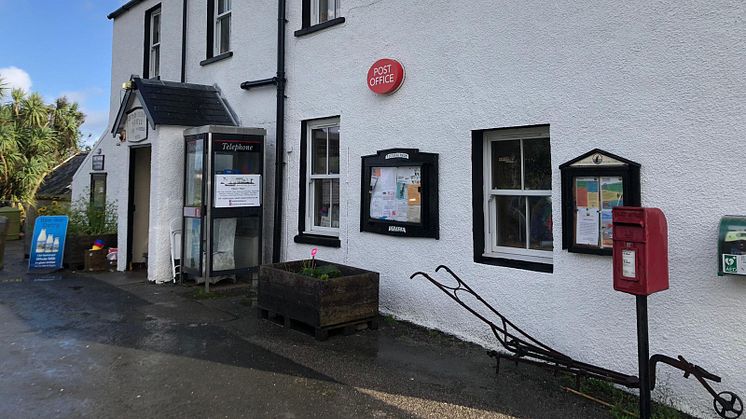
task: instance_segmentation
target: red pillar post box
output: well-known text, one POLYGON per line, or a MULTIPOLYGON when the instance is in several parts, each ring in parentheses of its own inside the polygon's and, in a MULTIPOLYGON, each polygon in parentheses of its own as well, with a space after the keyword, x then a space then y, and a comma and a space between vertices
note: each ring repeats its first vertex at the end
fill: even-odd
POLYGON ((657 208, 627 207, 615 207, 612 214, 613 226, 613 284, 615 290, 641 296, 646 296, 669 288, 667 222, 663 212, 657 208))

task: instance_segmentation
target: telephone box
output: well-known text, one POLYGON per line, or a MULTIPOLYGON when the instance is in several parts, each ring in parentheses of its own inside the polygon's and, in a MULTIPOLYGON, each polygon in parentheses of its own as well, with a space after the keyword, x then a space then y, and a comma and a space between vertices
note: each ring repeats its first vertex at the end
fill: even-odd
POLYGON ((613 222, 613 267, 614 289, 620 291, 640 296, 646 296, 669 288, 667 222, 662 210, 655 208, 629 207, 620 206, 613 208, 612 218, 613 222))
POLYGON ((222 126, 203 126, 185 130, 185 158, 181 269, 182 275, 199 283, 207 281, 211 283, 228 276, 256 271, 261 263, 262 235, 264 152, 265 129, 222 126))

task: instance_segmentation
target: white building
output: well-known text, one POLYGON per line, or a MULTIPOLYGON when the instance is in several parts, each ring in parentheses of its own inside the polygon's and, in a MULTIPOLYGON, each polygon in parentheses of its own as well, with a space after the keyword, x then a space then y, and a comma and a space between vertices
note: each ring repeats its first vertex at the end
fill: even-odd
MULTIPOLYGON (((319 247, 318 257, 381 272, 380 311, 493 348, 497 345, 490 330, 425 281, 408 279, 412 273, 446 264, 515 323, 544 342, 573 358, 636 375, 635 298, 612 289, 612 258, 563 250, 563 235, 577 239, 580 231, 563 231, 561 165, 596 148, 640 164, 640 204, 661 208, 668 218, 670 289, 649 297, 651 352, 682 356, 722 377, 718 390, 746 391, 745 313, 742 303, 746 282, 735 276, 717 276, 718 223, 725 214, 745 214, 746 189, 738 187, 746 152, 738 137, 746 129, 743 32, 744 8, 740 1, 682 2, 509 3, 480 0, 456 2, 329 0, 329 10, 317 13, 319 0, 288 3, 285 55, 286 88, 280 241, 276 248, 282 261, 308 257, 311 248, 319 247), (361 215, 367 220, 371 208, 363 208, 361 157, 398 148, 438 154, 438 238, 404 237, 361 231, 361 215), (393 58, 406 68, 406 79, 396 93, 380 96, 369 89, 366 75, 372 64, 380 58, 393 58), (311 159, 322 169, 312 172, 311 159)), ((272 261, 276 110, 275 86, 241 89, 241 82, 277 76, 277 2, 133 0, 112 14, 114 29, 110 126, 114 126, 125 92, 120 87, 134 75, 215 87, 238 126, 266 129, 263 262, 272 261)), ((183 132, 187 125, 161 125, 151 129, 147 139, 135 144, 109 134, 101 137, 89 159, 101 149, 106 161, 106 199, 118 201, 120 254, 132 253, 131 263, 144 262, 140 255, 147 252, 148 276, 154 282, 170 281, 168 222, 181 216, 183 177, 183 132), (129 214, 133 198, 148 205, 148 217, 136 219, 129 214), (132 197, 130 178, 150 184, 149 195, 132 197), (129 159, 144 144, 152 145, 149 163, 129 159), (136 226, 131 250, 126 242, 130 222, 136 226)), ((676 406, 696 415, 712 417, 712 399, 695 380, 682 379, 678 370, 661 366, 662 388, 676 406)), ((85 194, 92 175, 89 163, 84 163, 74 181, 74 195, 85 194)), ((128 269, 126 258, 120 257, 119 270, 128 269)))

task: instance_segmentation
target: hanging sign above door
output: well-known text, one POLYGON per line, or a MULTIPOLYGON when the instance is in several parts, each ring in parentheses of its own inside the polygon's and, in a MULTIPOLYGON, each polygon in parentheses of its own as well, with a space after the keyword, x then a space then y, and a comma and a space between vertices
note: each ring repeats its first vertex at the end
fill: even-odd
POLYGON ((126 138, 129 142, 140 142, 146 140, 148 137, 148 123, 145 111, 141 108, 135 108, 127 113, 126 126, 125 124, 126 138))
POLYGON ((387 95, 396 92, 402 85, 405 75, 405 70, 401 63, 392 59, 385 58, 377 61, 372 65, 368 71, 367 78, 367 83, 370 90, 377 94, 387 95))

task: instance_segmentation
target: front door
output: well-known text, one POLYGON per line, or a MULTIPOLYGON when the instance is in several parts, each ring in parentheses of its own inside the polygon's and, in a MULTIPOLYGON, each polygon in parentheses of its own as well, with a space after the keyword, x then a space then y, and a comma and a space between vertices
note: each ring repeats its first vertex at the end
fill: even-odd
POLYGON ((130 148, 130 156, 128 226, 127 266, 129 270, 140 270, 147 268, 148 246, 149 218, 151 159, 151 146, 130 148))

